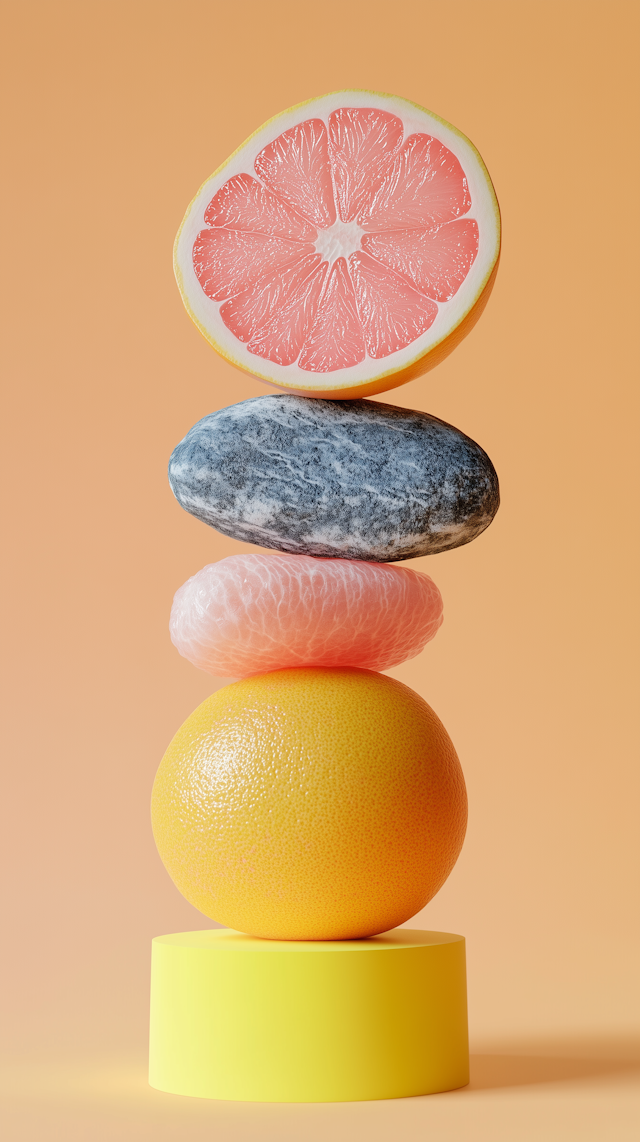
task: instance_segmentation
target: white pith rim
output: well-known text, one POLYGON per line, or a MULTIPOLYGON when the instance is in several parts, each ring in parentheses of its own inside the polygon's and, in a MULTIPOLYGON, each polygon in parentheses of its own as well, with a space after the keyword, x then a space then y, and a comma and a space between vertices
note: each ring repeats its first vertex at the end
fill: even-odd
POLYGON ((366 386, 409 367, 449 337, 471 309, 487 284, 498 257, 500 246, 500 217, 498 203, 486 168, 474 145, 453 126, 424 109, 399 97, 361 90, 348 90, 329 94, 289 109, 263 125, 230 156, 201 187, 188 209, 176 238, 174 256, 176 276, 186 309, 207 340, 228 361, 256 378, 282 389, 310 395, 366 386), (430 328, 408 346, 381 359, 366 358, 357 365, 327 373, 309 373, 295 364, 283 366, 252 354, 225 326, 219 313, 222 302, 215 302, 206 296, 195 273, 192 256, 193 245, 199 232, 206 227, 204 213, 212 198, 229 178, 244 171, 259 182, 253 163, 261 150, 284 131, 309 118, 320 118, 328 126, 329 115, 340 107, 375 107, 395 115, 403 121, 404 137, 421 132, 431 135, 451 150, 459 160, 466 176, 472 203, 470 210, 462 218, 476 220, 479 228, 479 250, 466 278, 451 301, 438 305, 438 314, 430 328))

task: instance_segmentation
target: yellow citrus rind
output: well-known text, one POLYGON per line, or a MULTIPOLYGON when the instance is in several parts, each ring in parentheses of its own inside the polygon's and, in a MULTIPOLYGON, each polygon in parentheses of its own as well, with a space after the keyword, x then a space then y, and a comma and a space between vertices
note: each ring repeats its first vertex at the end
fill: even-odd
POLYGON ((158 769, 152 796, 152 825, 159 853, 178 889, 196 908, 220 923, 258 937, 282 940, 339 940, 369 936, 398 926, 420 910, 441 887, 458 857, 466 826, 466 793, 459 761, 447 732, 426 702, 399 681, 369 670, 309 667, 282 670, 245 679, 216 692, 196 709, 175 735, 158 769))

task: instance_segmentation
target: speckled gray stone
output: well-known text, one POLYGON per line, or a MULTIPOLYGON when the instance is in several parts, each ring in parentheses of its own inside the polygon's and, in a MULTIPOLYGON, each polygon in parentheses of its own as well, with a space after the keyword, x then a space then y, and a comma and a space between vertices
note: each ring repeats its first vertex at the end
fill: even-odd
POLYGON ((169 477, 174 494, 185 509, 223 534, 268 548, 294 553, 387 562, 444 551, 470 542, 490 524, 499 506, 498 478, 489 457, 474 441, 452 426, 428 414, 368 400, 327 401, 285 394, 249 399, 204 417, 192 428, 170 456, 169 477))

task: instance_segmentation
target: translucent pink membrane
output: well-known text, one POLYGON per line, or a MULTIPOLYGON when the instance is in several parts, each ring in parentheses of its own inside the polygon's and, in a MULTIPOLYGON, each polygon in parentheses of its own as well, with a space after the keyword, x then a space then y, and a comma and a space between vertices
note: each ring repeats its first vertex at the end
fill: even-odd
POLYGON ((260 233, 236 232, 221 228, 205 230, 200 233, 194 245, 194 265, 203 289, 207 296, 215 300, 223 300, 234 296, 250 287, 264 275, 269 281, 282 268, 295 261, 301 260, 306 255, 315 255, 314 246, 260 233))
POLYGON ((282 133, 257 155, 254 166, 258 179, 245 172, 228 179, 209 204, 193 248, 194 270, 207 297, 221 302, 220 315, 226 326, 252 354, 311 373, 327 373, 357 365, 367 357, 381 359, 410 345, 433 324, 440 306, 451 301, 467 276, 478 251, 478 223, 463 217, 472 205, 464 171, 455 155, 434 137, 420 132, 404 139, 401 119, 375 108, 340 108, 329 116, 328 129, 320 119, 309 119, 282 133))
POLYGON ((285 132, 260 152, 255 161, 255 170, 267 186, 304 217, 319 227, 325 228, 336 222, 336 217, 328 152, 328 142, 326 129, 322 120, 308 120, 285 132))
POLYGON ((300 368, 315 372, 327 372, 357 364, 365 358, 365 342, 363 330, 358 314, 355 292, 344 258, 338 258, 331 268, 318 307, 315 320, 308 337, 304 344, 299 361, 300 368))
POLYGON ((421 294, 399 276, 389 271, 367 254, 354 253, 350 258, 350 268, 354 281, 359 314, 364 328, 369 356, 375 359, 384 357, 410 343, 428 329, 437 316, 437 305, 421 294))
POLYGON ((370 109, 341 108, 329 116, 330 151, 336 194, 336 202, 340 218, 344 221, 355 221, 369 205, 372 189, 382 181, 389 161, 399 149, 403 136, 403 126, 400 119, 386 112, 370 109))
POLYGON ((428 230, 392 230, 375 234, 366 234, 362 240, 362 249, 384 266, 397 272, 429 298, 439 302, 449 301, 455 294, 466 277, 477 253, 478 247, 478 226, 476 220, 462 219, 428 230))
POLYGON ((313 243, 317 237, 317 229, 283 201, 264 187, 250 175, 240 174, 228 180, 210 202, 204 216, 207 226, 219 226, 234 230, 255 232, 313 243))
POLYGON ((241 342, 245 342, 250 352, 285 365, 292 364, 298 357, 317 312, 319 298, 328 267, 316 253, 305 257, 299 256, 281 269, 275 268, 265 273, 249 288, 223 304, 220 312, 227 326, 241 342))
POLYGON ((241 677, 288 667, 310 665, 358 667, 381 671, 418 655, 442 624, 442 600, 437 587, 428 576, 405 568, 359 561, 315 558, 306 556, 253 554, 232 556, 204 568, 184 584, 175 595, 170 622, 171 639, 181 654, 198 667, 220 677, 241 677))
POLYGON ((404 145, 385 168, 381 178, 373 187, 366 206, 360 211, 359 220, 364 229, 375 230, 397 229, 407 227, 424 227, 430 224, 446 222, 466 213, 472 205, 463 170, 457 158, 442 144, 427 134, 414 134, 409 137, 404 145))

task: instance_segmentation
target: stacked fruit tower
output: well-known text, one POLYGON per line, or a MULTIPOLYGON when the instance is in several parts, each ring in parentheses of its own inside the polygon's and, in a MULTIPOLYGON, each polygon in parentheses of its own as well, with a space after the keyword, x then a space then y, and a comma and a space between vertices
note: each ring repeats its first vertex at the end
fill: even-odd
POLYGON ((151 1084, 164 1090, 207 1097, 302 1101, 391 1097, 449 1089, 467 1082, 464 940, 449 934, 397 929, 428 902, 447 879, 461 849, 466 825, 466 794, 460 764, 445 728, 421 696, 381 672, 419 654, 443 622, 441 596, 432 579, 397 562, 465 545, 487 528, 499 506, 498 479, 487 453, 461 431, 428 414, 364 399, 426 372, 454 347, 479 316, 493 283, 499 254, 499 212, 489 177, 474 146, 450 125, 405 100, 368 92, 341 92, 291 110, 262 127, 207 181, 190 206, 176 241, 176 270, 185 303, 201 330, 223 357, 282 391, 233 404, 200 420, 175 449, 168 467, 172 490, 184 509, 224 534, 278 553, 233 555, 199 571, 175 594, 170 634, 181 655, 213 675, 240 679, 207 698, 178 731, 158 769, 152 800, 153 833, 164 864, 185 898, 224 927, 155 939, 152 979, 151 1084))

